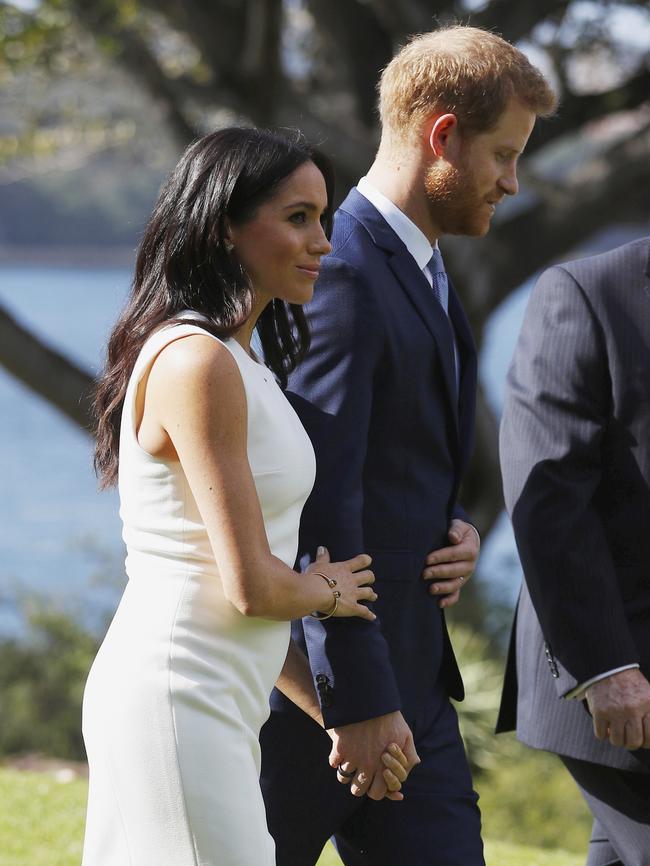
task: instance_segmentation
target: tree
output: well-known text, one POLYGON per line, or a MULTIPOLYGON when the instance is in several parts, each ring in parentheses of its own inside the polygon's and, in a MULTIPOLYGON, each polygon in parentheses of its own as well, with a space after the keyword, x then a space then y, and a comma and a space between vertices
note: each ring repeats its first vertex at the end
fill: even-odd
MULTIPOLYGON (((334 157, 342 191, 354 182, 370 163, 378 138, 374 91, 379 72, 407 36, 455 19, 496 30, 531 51, 560 89, 561 109, 557 118, 537 126, 519 171, 525 191, 502 215, 482 241, 455 239, 446 244, 446 259, 480 342, 484 324, 494 307, 528 277, 608 224, 646 219, 650 160, 650 75, 647 48, 650 31, 650 13, 645 0, 594 0, 590 3, 552 0, 524 4, 518 0, 434 2, 427 0, 78 0, 43 0, 34 12, 21 12, 7 3, 0 3, 0 33, 5 49, 5 63, 15 69, 36 59, 53 64, 59 52, 80 46, 75 56, 82 65, 88 40, 126 70, 165 111, 170 134, 180 146, 217 122, 240 120, 262 125, 298 126, 334 157)), ((18 330, 5 316, 0 323, 7 338, 0 340, 0 363, 84 426, 90 375, 66 367, 67 375, 57 383, 49 374, 52 360, 34 337, 18 330), (18 336, 22 352, 15 355, 11 335, 18 336)), ((463 499, 483 530, 488 529, 501 508, 494 418, 480 395, 477 451, 463 499)))

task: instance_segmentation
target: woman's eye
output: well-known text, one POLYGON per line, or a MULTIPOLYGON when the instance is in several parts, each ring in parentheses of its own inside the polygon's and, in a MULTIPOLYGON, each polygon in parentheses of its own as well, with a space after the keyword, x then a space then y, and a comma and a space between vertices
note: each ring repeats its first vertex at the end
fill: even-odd
POLYGON ((306 213, 303 211, 295 213, 290 216, 290 221, 298 224, 302 224, 306 222, 306 213))

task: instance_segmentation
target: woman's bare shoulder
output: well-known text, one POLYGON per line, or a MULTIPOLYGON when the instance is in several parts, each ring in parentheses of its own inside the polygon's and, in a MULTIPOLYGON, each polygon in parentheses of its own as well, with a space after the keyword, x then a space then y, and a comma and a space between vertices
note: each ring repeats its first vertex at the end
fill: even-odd
POLYGON ((153 398, 163 400, 168 405, 185 405, 189 402, 210 405, 214 408, 226 406, 232 410, 245 406, 245 394, 242 378, 237 363, 228 348, 220 341, 207 334, 190 334, 181 336, 165 346, 156 358, 150 371, 147 389, 153 398))

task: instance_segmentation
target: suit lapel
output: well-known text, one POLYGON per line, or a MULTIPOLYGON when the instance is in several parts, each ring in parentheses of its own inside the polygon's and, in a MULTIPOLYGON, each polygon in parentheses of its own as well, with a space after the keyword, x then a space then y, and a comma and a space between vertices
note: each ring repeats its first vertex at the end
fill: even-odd
POLYGON ((458 402, 452 332, 449 320, 443 309, 435 299, 427 279, 403 243, 372 204, 355 189, 352 189, 340 208, 363 224, 377 246, 385 250, 388 255, 388 263, 397 280, 433 337, 438 347, 446 390, 452 412, 456 432, 458 436, 458 402))
POLYGON ((404 248, 389 259, 389 265, 409 299, 423 320, 438 346, 445 384, 457 433, 458 433, 458 400, 452 330, 449 320, 442 307, 433 296, 432 290, 426 278, 409 252, 404 248))

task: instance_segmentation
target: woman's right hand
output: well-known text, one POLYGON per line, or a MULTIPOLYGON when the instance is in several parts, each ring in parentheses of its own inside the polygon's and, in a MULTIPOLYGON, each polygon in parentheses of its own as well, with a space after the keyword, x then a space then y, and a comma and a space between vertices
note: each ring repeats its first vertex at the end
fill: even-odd
POLYGON ((318 573, 336 581, 336 587, 332 588, 340 593, 336 612, 332 615, 339 617, 350 617, 354 616, 371 621, 375 620, 376 616, 362 601, 375 602, 377 595, 372 588, 375 578, 373 573, 369 568, 371 561, 371 557, 365 554, 360 554, 347 561, 331 563, 328 549, 319 546, 315 561, 308 566, 307 573, 318 573))

